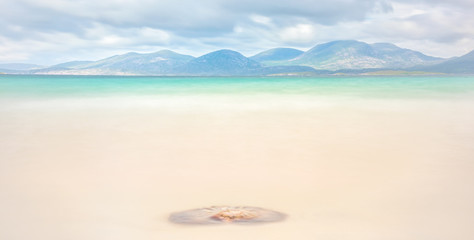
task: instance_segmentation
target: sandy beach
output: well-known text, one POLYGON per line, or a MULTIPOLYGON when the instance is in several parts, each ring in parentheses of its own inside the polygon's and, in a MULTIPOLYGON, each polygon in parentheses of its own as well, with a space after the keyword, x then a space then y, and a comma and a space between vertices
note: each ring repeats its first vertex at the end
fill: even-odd
POLYGON ((474 152, 474 96, 453 97, 448 99, 422 98, 363 98, 340 96, 332 97, 263 95, 213 96, 191 95, 151 97, 101 97, 46 99, 1 99, 0 112, 0 239, 68 240, 183 239, 310 239, 393 240, 472 239, 474 232, 470 225, 474 220, 473 160, 474 152), (168 217, 173 212, 215 205, 252 206, 276 210, 289 215, 285 221, 252 226, 243 226, 228 224, 216 226, 183 226, 169 222, 168 217))

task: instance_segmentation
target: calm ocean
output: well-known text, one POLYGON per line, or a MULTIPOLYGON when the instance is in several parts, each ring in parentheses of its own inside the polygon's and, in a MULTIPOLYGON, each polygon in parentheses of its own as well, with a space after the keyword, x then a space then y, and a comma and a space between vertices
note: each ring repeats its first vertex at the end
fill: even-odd
POLYGON ((251 77, 242 78, 236 77, 147 77, 93 76, 41 76, 19 75, 0 75, 0 97, 39 97, 44 98, 71 97, 126 96, 196 95, 272 94, 283 95, 331 96, 365 97, 384 98, 427 97, 451 96, 469 94, 474 91, 474 77, 470 76, 462 77, 457 76, 377 77, 330 77, 308 78, 271 78, 263 77, 259 78, 251 77))

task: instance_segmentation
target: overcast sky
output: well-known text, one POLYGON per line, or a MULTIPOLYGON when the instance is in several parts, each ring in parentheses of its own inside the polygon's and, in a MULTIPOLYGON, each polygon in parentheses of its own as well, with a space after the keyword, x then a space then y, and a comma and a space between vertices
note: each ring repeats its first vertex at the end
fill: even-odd
POLYGON ((168 49, 195 56, 223 48, 236 50, 248 56, 270 48, 279 47, 291 47, 306 50, 317 44, 335 40, 352 39, 368 42, 390 42, 402 47, 420 51, 429 55, 447 57, 462 55, 474 49, 474 0, 285 0, 0 0, 0 63, 15 62, 36 63, 46 65, 75 60, 94 60, 131 51, 140 52, 152 52, 164 49, 168 49))

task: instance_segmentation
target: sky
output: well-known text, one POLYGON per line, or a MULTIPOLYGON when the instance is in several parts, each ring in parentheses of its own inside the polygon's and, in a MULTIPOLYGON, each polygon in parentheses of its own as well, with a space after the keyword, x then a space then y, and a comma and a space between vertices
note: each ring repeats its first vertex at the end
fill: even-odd
POLYGON ((369 43, 388 42, 433 56, 442 57, 450 57, 463 55, 474 49, 474 0, 265 0, 0 0, 0 63, 34 63, 42 65, 48 65, 77 60, 95 60, 132 51, 145 53, 168 49, 184 54, 199 56, 209 52, 221 49, 230 49, 238 51, 247 56, 275 47, 289 47, 306 50, 319 44, 335 40, 344 40, 353 39, 369 43))

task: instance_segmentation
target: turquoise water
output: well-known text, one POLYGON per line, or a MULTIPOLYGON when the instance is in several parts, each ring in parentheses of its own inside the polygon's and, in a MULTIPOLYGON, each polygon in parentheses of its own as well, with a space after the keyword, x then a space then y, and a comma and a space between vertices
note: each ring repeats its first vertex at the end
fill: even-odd
POLYGON ((0 80, 0 97, 37 97, 46 98, 69 97, 91 97, 120 95, 139 96, 147 95, 151 96, 158 95, 222 95, 245 94, 274 94, 320 96, 346 96, 384 98, 415 97, 415 98, 451 96, 456 95, 469 95, 474 92, 474 76, 435 76, 399 77, 331 77, 305 78, 289 78, 251 77, 246 78, 236 77, 155 77, 89 76, 41 76, 19 75, 1 75, 0 80))

